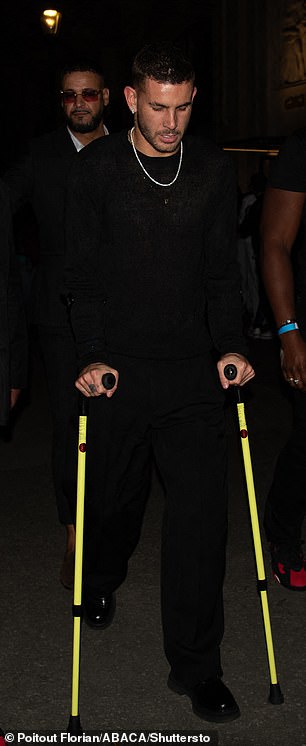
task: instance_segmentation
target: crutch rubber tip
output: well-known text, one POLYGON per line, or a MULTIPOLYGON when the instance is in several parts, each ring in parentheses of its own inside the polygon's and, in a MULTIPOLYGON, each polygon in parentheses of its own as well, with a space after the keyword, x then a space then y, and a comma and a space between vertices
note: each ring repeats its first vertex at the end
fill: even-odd
POLYGON ((281 704, 284 702, 284 697, 281 690, 279 683, 273 684, 271 682, 270 687, 269 703, 276 705, 281 704))
POLYGON ((81 735, 83 734, 83 730, 80 721, 80 716, 78 715, 76 716, 70 715, 69 724, 68 723, 67 733, 77 736, 77 735, 81 735))

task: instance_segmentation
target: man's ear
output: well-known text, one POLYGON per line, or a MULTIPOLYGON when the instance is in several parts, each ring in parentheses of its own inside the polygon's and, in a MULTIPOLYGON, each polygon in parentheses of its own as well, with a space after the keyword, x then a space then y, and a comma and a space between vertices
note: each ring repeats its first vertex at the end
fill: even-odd
POLYGON ((124 89, 124 95, 128 106, 133 115, 137 109, 137 97, 136 90, 130 86, 126 86, 124 89))
POLYGON ((109 89, 107 88, 103 88, 102 91, 102 97, 103 103, 105 107, 109 104, 109 89))

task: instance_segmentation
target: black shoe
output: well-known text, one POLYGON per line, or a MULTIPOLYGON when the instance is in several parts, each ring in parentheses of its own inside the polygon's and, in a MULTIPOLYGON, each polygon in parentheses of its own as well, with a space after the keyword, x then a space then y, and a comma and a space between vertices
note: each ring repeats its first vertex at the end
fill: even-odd
POLYGON ((274 577, 278 583, 291 590, 302 591, 306 591, 306 563, 301 550, 301 542, 298 542, 294 545, 281 544, 278 546, 270 544, 272 570, 274 577))
POLYGON ((115 594, 110 594, 102 595, 94 592, 90 594, 87 591, 84 595, 84 601, 83 605, 84 609, 84 619, 89 626, 96 629, 106 629, 111 623, 115 614, 116 602, 115 594))
POLYGON ((232 694, 219 677, 210 678, 205 681, 201 681, 191 688, 186 687, 175 680, 171 672, 168 679, 168 687, 173 691, 179 694, 185 694, 190 697, 193 711, 196 715, 205 720, 218 723, 230 721, 236 719, 240 716, 240 710, 232 694))

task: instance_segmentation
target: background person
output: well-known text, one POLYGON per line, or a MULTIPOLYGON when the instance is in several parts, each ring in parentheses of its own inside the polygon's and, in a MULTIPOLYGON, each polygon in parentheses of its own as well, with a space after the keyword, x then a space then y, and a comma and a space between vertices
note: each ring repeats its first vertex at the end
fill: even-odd
POLYGON ((292 390, 293 400, 293 427, 289 440, 279 455, 271 488, 267 499, 265 511, 265 529, 271 548, 272 568, 276 579, 284 586, 292 590, 306 590, 306 566, 301 547, 301 535, 306 505, 306 270, 305 202, 306 192, 306 127, 290 136, 272 166, 264 201, 261 231, 262 270, 267 293, 273 310, 281 347, 281 364, 284 377, 292 390))
POLYGON ((78 369, 75 348, 65 305, 61 296, 64 265, 64 211, 66 180, 73 163, 78 157, 78 153, 92 141, 108 133, 103 121, 104 108, 109 103, 109 91, 105 85, 103 71, 90 60, 78 60, 67 65, 61 72, 59 93, 64 121, 63 125, 56 130, 33 140, 30 144, 28 154, 6 172, 4 178, 9 188, 12 206, 14 211, 30 202, 37 220, 39 237, 39 252, 35 275, 31 290, 31 319, 38 331, 38 339, 46 369, 52 417, 53 434, 52 455, 53 476, 59 519, 66 527, 66 548, 60 578, 64 586, 72 589, 73 583, 75 535, 73 510, 63 489, 67 430, 70 418, 77 411, 76 394, 73 384, 78 369))
POLYGON ((242 198, 239 216, 238 241, 238 255, 242 284, 242 297, 249 324, 247 332, 248 336, 261 340, 271 340, 274 335, 274 326, 272 312, 265 291, 261 275, 260 262, 260 222, 266 178, 261 171, 253 174, 250 180, 249 190, 242 198))

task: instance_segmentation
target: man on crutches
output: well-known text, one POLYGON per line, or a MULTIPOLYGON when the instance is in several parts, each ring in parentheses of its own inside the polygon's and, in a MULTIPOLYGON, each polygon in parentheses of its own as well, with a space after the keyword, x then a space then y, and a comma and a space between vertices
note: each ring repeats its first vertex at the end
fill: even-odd
POLYGON ((134 60, 132 85, 125 88, 126 103, 134 116, 134 127, 87 149, 71 177, 67 208, 67 290, 74 298, 71 317, 82 370, 75 384, 84 396, 95 399, 88 422, 88 474, 84 544, 84 608, 86 621, 98 628, 101 607, 114 604, 114 592, 126 577, 128 561, 138 536, 143 506, 133 500, 131 473, 139 478, 137 464, 143 463, 143 452, 153 453, 164 485, 166 497, 162 547, 162 616, 165 652, 170 666, 168 685, 176 693, 190 696, 195 714, 209 721, 224 722, 239 717, 239 706, 222 680, 220 646, 223 634, 223 588, 227 526, 227 496, 226 445, 223 408, 224 390, 232 383, 223 375, 226 364, 237 366, 236 384, 244 386, 255 374, 246 357, 246 345, 242 334, 239 274, 236 262, 236 184, 230 159, 209 141, 185 136, 196 92, 193 67, 180 51, 168 45, 151 45, 140 51, 134 60), (103 387, 102 376, 111 372, 117 381, 111 391, 103 387))

